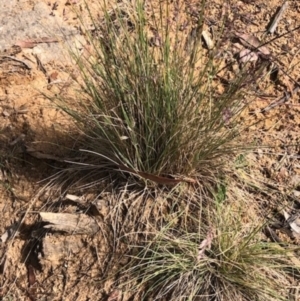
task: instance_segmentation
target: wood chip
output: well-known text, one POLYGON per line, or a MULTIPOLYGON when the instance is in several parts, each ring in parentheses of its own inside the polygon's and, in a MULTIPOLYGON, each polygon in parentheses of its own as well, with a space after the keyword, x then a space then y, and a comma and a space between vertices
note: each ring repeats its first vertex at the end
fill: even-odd
POLYGON ((98 225, 94 219, 84 214, 79 214, 59 213, 43 212, 39 212, 42 222, 49 223, 50 224, 43 227, 49 229, 56 231, 62 231, 71 234, 84 234, 91 235, 96 233, 99 229, 98 225))
POLYGON ((67 194, 65 198, 71 201, 77 202, 75 201, 81 201, 83 197, 82 196, 80 197, 75 195, 69 194, 67 194))
POLYGON ((214 45, 214 43, 210 36, 210 35, 208 31, 204 30, 203 32, 202 30, 202 37, 204 40, 206 45, 209 50, 213 49, 214 45))
POLYGON ((285 1, 281 8, 279 9, 270 26, 268 29, 268 32, 272 34, 274 33, 281 18, 283 14, 288 6, 288 1, 285 1))
POLYGON ((290 226, 292 230, 299 234, 300 234, 300 223, 299 216, 296 215, 295 217, 290 215, 291 214, 288 214, 284 209, 283 213, 286 220, 290 226))

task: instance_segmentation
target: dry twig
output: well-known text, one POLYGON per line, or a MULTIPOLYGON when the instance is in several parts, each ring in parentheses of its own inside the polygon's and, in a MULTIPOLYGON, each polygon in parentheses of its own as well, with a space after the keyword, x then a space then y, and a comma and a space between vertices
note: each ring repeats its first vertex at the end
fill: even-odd
POLYGON ((285 1, 284 3, 277 13, 272 22, 270 26, 267 31, 272 34, 274 33, 281 18, 284 12, 288 6, 288 1, 285 1))
POLYGON ((289 100, 292 96, 294 94, 300 89, 300 87, 299 85, 293 89, 292 93, 287 93, 282 97, 272 103, 263 109, 262 108, 261 113, 266 112, 267 112, 273 108, 279 105, 283 104, 289 100))

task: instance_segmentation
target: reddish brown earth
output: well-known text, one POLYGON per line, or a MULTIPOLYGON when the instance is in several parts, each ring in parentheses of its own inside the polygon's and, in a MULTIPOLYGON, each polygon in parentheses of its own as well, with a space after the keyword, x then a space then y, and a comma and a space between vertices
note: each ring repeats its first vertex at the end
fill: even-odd
MULTIPOLYGON (((69 86, 72 81, 69 74, 72 69, 66 60, 43 57, 43 47, 37 52, 38 43, 34 48, 21 48, 15 53, 11 52, 11 45, 25 41, 21 38, 7 43, 7 48, 0 51, 0 153, 3 157, 0 162, 0 235, 2 235, 0 245, 0 299, 7 300, 108 300, 114 289, 113 280, 102 281, 107 274, 106 268, 111 255, 112 237, 107 237, 100 231, 95 235, 68 236, 60 233, 47 236, 44 240, 56 249, 55 257, 52 253, 42 254, 40 237, 45 237, 43 231, 37 224, 39 211, 51 211, 69 213, 88 212, 91 208, 90 204, 97 199, 95 195, 86 195, 79 201, 70 201, 63 197, 49 200, 48 194, 37 195, 45 183, 40 181, 54 173, 58 163, 53 160, 38 158, 42 154, 62 157, 66 155, 73 141, 70 134, 72 130, 69 119, 56 108, 42 93, 69 93, 69 86), (6 56, 15 57, 18 61, 4 58, 6 56), (36 53, 41 60, 41 64, 37 63, 36 53)), ((277 182, 279 190, 284 190, 292 184, 294 188, 292 192, 296 200, 300 200, 300 152, 300 93, 295 93, 286 103, 277 106, 264 113, 259 111, 295 88, 295 82, 299 81, 300 67, 300 29, 286 35, 267 45, 273 56, 280 61, 279 65, 284 72, 279 71, 277 80, 269 82, 263 86, 257 83, 258 96, 251 106, 250 111, 244 114, 243 119, 251 121, 258 121, 251 129, 250 139, 254 137, 259 144, 277 146, 268 150, 262 149, 251 155, 258 174, 277 182)), ((247 33, 261 38, 272 16, 281 4, 281 0, 259 1, 245 1, 233 1, 229 9, 230 22, 226 25, 231 32, 247 33)), ((19 11, 14 11, 15 14, 33 10, 37 3, 44 3, 49 10, 48 19, 59 16, 65 25, 76 30, 80 23, 70 5, 64 0, 24 0, 19 2, 19 11)), ((291 30, 299 25, 300 5, 297 1, 290 1, 289 7, 280 21, 274 36, 267 36, 267 40, 291 30)), ((211 27, 219 16, 222 0, 209 1, 206 24, 211 27)), ((98 200, 101 204, 98 214, 100 227, 106 227, 110 220, 105 218, 109 209, 105 195, 98 200)), ((230 61, 234 48, 234 41, 228 36, 223 45, 230 61)), ((87 21, 84 0, 69 0, 76 8, 81 10, 87 21)), ((97 2, 88 0, 92 13, 97 12, 97 2)), ((37 37, 30 37, 30 30, 26 32, 29 41, 37 37)), ((42 43, 44 47, 49 47, 52 43, 42 43)), ((77 191, 76 195, 81 196, 81 191, 77 191)), ((140 300, 137 295, 132 300, 140 300)), ((129 296, 125 295, 123 301, 129 296)))

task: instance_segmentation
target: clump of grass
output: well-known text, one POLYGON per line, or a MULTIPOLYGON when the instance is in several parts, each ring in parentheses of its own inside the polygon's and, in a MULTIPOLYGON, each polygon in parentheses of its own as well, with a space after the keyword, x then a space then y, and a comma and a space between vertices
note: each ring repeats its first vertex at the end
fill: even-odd
MULTIPOLYGON (((241 124, 240 117, 249 103, 245 99, 247 85, 259 77, 263 69, 259 68, 251 73, 245 68, 236 73, 230 72, 231 78, 219 91, 220 80, 216 80, 220 72, 218 54, 223 40, 215 35, 215 48, 206 50, 201 39, 204 21, 206 0, 201 1, 198 17, 187 18, 191 35, 181 32, 180 25, 172 15, 177 11, 184 11, 180 1, 161 2, 156 11, 153 7, 146 7, 143 1, 136 0, 132 3, 122 4, 116 2, 113 9, 108 9, 105 2, 102 8, 104 16, 97 19, 91 15, 94 27, 93 32, 85 31, 89 44, 82 55, 74 54, 80 75, 77 80, 80 89, 74 107, 63 99, 58 99, 59 106, 73 117, 81 131, 86 156, 77 169, 93 169, 85 178, 112 169, 164 184, 177 178, 196 177, 213 181, 217 192, 212 192, 210 185, 202 185, 198 191, 204 192, 192 206, 185 194, 192 195, 199 187, 191 187, 190 191, 183 185, 174 189, 174 198, 185 195, 171 215, 167 205, 162 205, 157 212, 168 217, 155 216, 155 209, 144 215, 142 201, 153 202, 153 194, 149 194, 149 201, 145 193, 133 202, 126 202, 122 196, 116 206, 118 213, 110 213, 113 218, 118 214, 123 228, 136 230, 135 237, 145 234, 146 240, 133 259, 132 266, 124 273, 130 276, 134 287, 145 289, 145 298, 157 300, 229 300, 269 300, 286 298, 285 292, 281 293, 278 288, 288 284, 286 274, 291 265, 282 248, 265 241, 261 233, 261 225, 243 224, 242 217, 233 211, 233 207, 223 204, 226 198, 226 183, 218 183, 215 176, 228 161, 228 156, 244 146, 236 139, 247 125, 241 124), (169 221, 183 206, 188 207, 183 216, 177 216, 176 220, 184 220, 186 224, 178 225, 169 221), (157 220, 152 233, 143 233, 150 222, 157 220), (204 215, 201 209, 194 208, 199 204, 207 207, 204 215), (218 204, 211 205, 214 194, 218 204), (129 225, 123 221, 131 218, 129 225)), ((68 170, 73 177, 73 167, 68 170)), ((174 205, 174 200, 170 197, 169 201, 174 205)), ((129 238, 127 242, 138 241, 129 238)), ((223 30, 221 21, 220 36, 223 30)), ((128 237, 128 233, 121 234, 128 237)))
POLYGON ((275 243, 268 242, 261 233, 262 222, 248 223, 242 222, 242 213, 236 211, 233 207, 227 205, 219 205, 215 212, 210 209, 205 219, 194 220, 193 232, 183 227, 174 227, 172 222, 153 234, 153 238, 149 240, 149 233, 146 245, 137 249, 137 255, 131 256, 132 260, 123 275, 127 278, 131 288, 135 288, 134 294, 141 289, 144 293, 144 300, 201 300, 287 300, 288 274, 292 272, 293 265, 289 258, 290 254, 287 250, 275 243))
POLYGON ((194 28, 190 36, 181 32, 178 23, 172 21, 172 14, 183 7, 177 7, 179 2, 161 4, 156 12, 151 8, 146 8, 141 0, 134 4, 120 5, 111 10, 104 5, 104 16, 101 20, 93 18, 95 31, 91 34, 86 34, 89 41, 89 51, 83 55, 74 55, 80 70, 80 76, 77 80, 81 90, 77 97, 82 107, 74 109, 63 100, 59 105, 75 119, 85 138, 85 148, 93 158, 83 162, 90 167, 100 169, 112 167, 149 179, 149 175, 164 176, 183 176, 206 175, 216 171, 226 162, 228 155, 241 145, 233 143, 244 126, 238 124, 239 115, 246 107, 243 97, 242 87, 249 78, 249 74, 243 71, 230 81, 223 93, 216 92, 214 81, 219 71, 216 56, 220 41, 216 40, 214 50, 206 51, 201 39, 206 0, 201 2, 198 18, 188 20, 190 29, 194 28))

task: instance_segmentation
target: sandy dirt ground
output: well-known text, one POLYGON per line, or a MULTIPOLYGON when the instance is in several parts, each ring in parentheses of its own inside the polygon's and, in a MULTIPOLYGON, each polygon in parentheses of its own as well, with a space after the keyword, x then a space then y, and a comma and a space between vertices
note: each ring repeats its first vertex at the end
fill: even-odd
MULTIPOLYGON (((68 153, 73 141, 72 134, 73 129, 69 119, 56 108, 42 93, 67 93, 71 79, 70 74, 72 70, 65 46, 71 44, 83 48, 85 43, 80 28, 80 22, 72 10, 72 6, 82 11, 88 22, 84 0, 23 0, 21 1, 9 1, 0 3, 0 15, 6 13, 0 20, 0 151, 2 157, 0 164, 0 299, 11 300, 121 300, 113 297, 115 279, 102 281, 108 274, 107 268, 113 247, 112 237, 106 237, 101 230, 95 235, 68 236, 61 233, 54 233, 47 235, 39 223, 38 212, 47 211, 70 213, 88 213, 95 216, 100 227, 108 227, 102 217, 109 209, 105 195, 101 194, 101 199, 94 195, 80 195, 80 191, 75 194, 83 198, 74 200, 64 196, 50 202, 48 195, 36 195, 45 184, 42 180, 55 173, 57 163, 53 160, 49 160, 49 156, 62 157, 68 153), (102 210, 94 214, 91 204, 100 201, 102 210), (67 43, 56 42, 67 39, 67 43)), ((300 160, 300 93, 295 92, 288 101, 265 112, 260 111, 295 89, 300 73, 300 29, 271 42, 268 47, 283 72, 279 70, 277 78, 264 86, 257 85, 257 98, 243 118, 258 122, 254 125, 256 142, 262 145, 276 144, 276 149, 261 150, 252 155, 258 171, 263 177, 275 179, 283 190, 286 183, 294 183, 294 197, 300 201, 300 160)), ((229 5, 229 23, 225 24, 228 32, 240 32, 262 37, 273 15, 283 2, 279 0, 236 1, 229 5)), ((269 40, 299 26, 300 2, 290 1, 289 6, 281 19, 274 35, 266 36, 269 40)), ((213 27, 219 16, 222 0, 209 1, 208 14, 205 22, 208 27, 213 27)), ((224 61, 231 58, 235 45, 229 34, 224 40, 224 61)), ((97 1, 87 0, 93 13, 97 13, 97 1)), ((122 300, 138 300, 138 296, 129 295, 122 300)))

